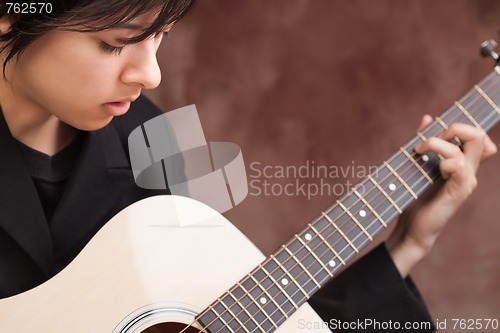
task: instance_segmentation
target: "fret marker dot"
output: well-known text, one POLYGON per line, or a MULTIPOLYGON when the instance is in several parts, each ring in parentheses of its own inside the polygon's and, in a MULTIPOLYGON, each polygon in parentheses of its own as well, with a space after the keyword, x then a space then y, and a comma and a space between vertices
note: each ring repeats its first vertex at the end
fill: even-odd
POLYGON ((312 239, 312 238, 311 234, 307 233, 305 236, 305 239, 308 241, 312 239))
POLYGON ((424 162, 428 162, 429 160, 429 156, 425 154, 423 156, 422 154, 422 159, 424 162))
POLYGON ((289 282, 286 278, 283 278, 281 281, 282 284, 286 286, 289 282))
POLYGON ((331 267, 335 267, 336 265, 336 264, 334 260, 330 260, 332 261, 329 261, 329 266, 331 267))
POLYGON ((260 301, 261 304, 265 304, 267 301, 268 300, 264 297, 262 297, 261 296, 260 301))
POLYGON ((365 210, 361 210, 359 213, 359 214, 361 217, 365 217, 367 215, 365 210))
POLYGON ((396 189, 396 185, 395 184, 391 184, 390 183, 389 188, 391 191, 395 191, 396 189))

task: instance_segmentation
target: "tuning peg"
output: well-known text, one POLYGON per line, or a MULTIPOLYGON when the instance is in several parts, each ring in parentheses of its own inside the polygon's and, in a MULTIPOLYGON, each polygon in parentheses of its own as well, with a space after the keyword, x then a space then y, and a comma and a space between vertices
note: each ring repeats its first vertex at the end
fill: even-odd
POLYGON ((497 46, 497 42, 494 40, 487 40, 487 41, 482 42, 480 52, 483 57, 492 57, 495 61, 499 62, 500 57, 496 51, 495 53, 495 50, 497 46))

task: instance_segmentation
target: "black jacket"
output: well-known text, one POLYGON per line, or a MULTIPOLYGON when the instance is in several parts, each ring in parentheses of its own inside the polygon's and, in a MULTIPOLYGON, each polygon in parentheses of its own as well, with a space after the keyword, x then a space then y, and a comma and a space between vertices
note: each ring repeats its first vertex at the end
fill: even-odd
MULTIPOLYGON (((144 190, 135 185, 130 166, 127 144, 128 134, 143 122, 160 114, 160 110, 145 98, 142 97, 133 103, 130 111, 124 116, 115 118, 109 125, 100 130, 87 133, 80 155, 62 198, 51 220, 47 222, 36 190, 15 141, 12 137, 3 117, 0 115, 0 297, 7 297, 27 290, 45 281, 56 274, 70 262, 101 227, 118 212, 132 203, 149 196, 167 193, 160 191, 144 190)), ((430 321, 429 314, 411 281, 402 281, 383 244, 345 272, 311 299, 310 303, 327 322, 333 318, 348 321, 364 318, 379 320, 406 321, 430 321)))

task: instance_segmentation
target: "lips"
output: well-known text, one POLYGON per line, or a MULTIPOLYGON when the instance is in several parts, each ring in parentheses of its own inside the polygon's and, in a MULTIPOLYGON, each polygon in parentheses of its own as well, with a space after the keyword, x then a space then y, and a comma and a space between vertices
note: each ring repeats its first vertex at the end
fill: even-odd
POLYGON ((135 101, 138 97, 137 95, 137 97, 125 98, 114 102, 110 102, 103 104, 107 113, 112 116, 119 116, 123 115, 129 110, 131 103, 135 101))
POLYGON ((123 115, 129 110, 131 102, 112 102, 104 104, 107 113, 112 116, 119 116, 123 115))

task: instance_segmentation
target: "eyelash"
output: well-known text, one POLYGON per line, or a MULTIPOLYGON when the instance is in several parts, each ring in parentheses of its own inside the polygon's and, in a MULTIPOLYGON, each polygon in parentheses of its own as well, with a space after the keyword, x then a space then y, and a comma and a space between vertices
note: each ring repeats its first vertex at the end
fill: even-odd
MULTIPOLYGON (((121 47, 113 46, 103 41, 101 41, 100 46, 101 48, 105 53, 112 54, 120 55, 123 50, 125 46, 119 46, 121 47)), ((155 37, 156 37, 160 35, 163 35, 163 39, 165 39, 169 38, 169 33, 167 32, 161 32, 155 35, 155 37)))
POLYGON ((104 42, 101 42, 100 45, 101 48, 105 53, 112 54, 120 55, 124 48, 124 46, 120 46, 120 47, 113 46, 104 42))

